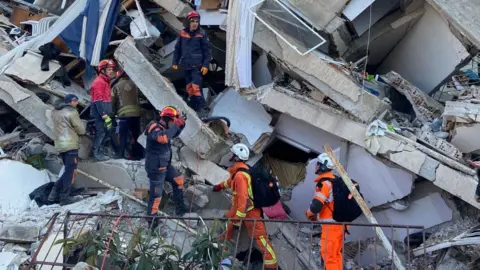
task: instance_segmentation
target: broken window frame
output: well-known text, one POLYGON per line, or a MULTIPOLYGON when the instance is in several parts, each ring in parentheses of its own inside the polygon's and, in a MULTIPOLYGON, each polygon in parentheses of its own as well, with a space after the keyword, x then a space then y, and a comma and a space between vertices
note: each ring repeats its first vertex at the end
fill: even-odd
POLYGON ((322 40, 322 42, 314 46, 303 53, 296 46, 290 42, 277 31, 266 22, 259 16, 255 10, 255 6, 256 7, 267 1, 268 0, 263 0, 249 7, 249 11, 253 16, 270 30, 277 36, 280 38, 299 54, 302 56, 304 56, 315 50, 322 45, 326 43, 326 40, 316 32, 314 28, 305 23, 298 15, 294 13, 284 4, 278 0, 271 0, 278 4, 291 15, 306 28, 311 31, 314 35, 322 40))

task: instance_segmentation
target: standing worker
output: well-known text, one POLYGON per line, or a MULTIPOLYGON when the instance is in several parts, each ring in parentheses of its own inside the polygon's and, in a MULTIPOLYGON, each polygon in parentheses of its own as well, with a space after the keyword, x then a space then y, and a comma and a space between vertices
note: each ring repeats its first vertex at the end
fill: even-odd
MULTIPOLYGON (((179 136, 185 126, 185 121, 184 116, 181 116, 179 110, 171 106, 166 106, 160 113, 160 121, 154 120, 147 125, 145 132, 147 138, 146 147, 146 152, 145 167, 150 183, 150 198, 148 206, 148 214, 152 216, 157 215, 162 198, 164 187, 164 182, 167 181, 172 184, 173 192, 173 197, 176 204, 176 216, 183 216, 186 212, 186 208, 184 202, 183 186, 184 182, 184 177, 171 165, 172 155, 171 143, 173 139, 179 136)), ((156 227, 156 221, 159 219, 155 219, 154 223, 152 227, 156 227)))
POLYGON ((128 77, 125 72, 124 75, 117 84, 113 87, 112 105, 119 119, 119 144, 118 151, 116 155, 117 158, 124 158, 124 154, 127 142, 131 140, 128 136, 130 132, 132 134, 134 141, 132 145, 132 151, 131 155, 132 159, 137 160, 142 159, 142 146, 138 144, 137 139, 140 134, 140 119, 141 111, 138 98, 139 94, 138 88, 136 86, 128 77))
POLYGON ((70 196, 71 189, 77 170, 79 142, 79 135, 85 135, 86 131, 86 128, 84 124, 80 119, 77 109, 78 103, 78 97, 72 94, 67 94, 64 98, 64 102, 59 104, 55 109, 52 117, 54 125, 54 141, 55 147, 60 154, 65 168, 63 173, 60 178, 56 181, 48 198, 51 203, 60 200, 60 205, 66 205, 79 201, 70 196))
MULTIPOLYGON (((262 220, 262 208, 255 208, 253 197, 250 174, 244 170, 249 170, 249 166, 245 163, 249 158, 249 150, 246 145, 239 143, 231 147, 232 156, 230 160, 235 162, 233 166, 229 168, 230 178, 220 184, 214 186, 213 191, 217 192, 224 189, 232 188, 232 205, 230 209, 225 215, 227 218, 238 219, 246 218, 249 219, 258 219, 256 222, 252 221, 243 221, 245 226, 248 230, 249 236, 254 238, 256 243, 264 257, 264 265, 266 269, 277 269, 277 261, 275 253, 268 238, 265 226, 262 220)), ((235 220, 228 223, 225 235, 220 239, 231 240, 233 235, 234 226, 239 227, 242 221, 235 220)))
POLYGON ((188 27, 187 27, 180 32, 175 48, 172 69, 177 70, 181 59, 185 73, 186 89, 190 99, 189 106, 193 108, 197 113, 204 113, 205 101, 201 88, 202 89, 203 76, 207 74, 209 65, 211 58, 210 45, 207 34, 200 29, 200 16, 197 12, 193 11, 187 14, 188 27))
MULTIPOLYGON (((318 184, 316 185, 314 198, 311 202, 310 207, 306 212, 307 218, 312 221, 335 222, 333 218, 334 202, 332 183, 336 177, 332 172, 334 165, 327 153, 322 153, 318 158, 319 160, 316 165, 316 174, 318 175, 314 182, 318 184)), ((325 270, 341 270, 343 265, 342 252, 345 231, 342 225, 326 224, 322 224, 322 231, 320 243, 321 247, 320 253, 325 265, 325 270)))
POLYGON ((114 61, 109 59, 100 61, 97 68, 98 75, 93 82, 90 92, 91 98, 91 114, 95 121, 95 133, 93 143, 93 155, 95 160, 100 161, 104 161, 110 158, 104 155, 103 147, 106 134, 111 132, 114 123, 110 117, 112 113, 111 91, 110 82, 114 78, 116 65, 114 61))

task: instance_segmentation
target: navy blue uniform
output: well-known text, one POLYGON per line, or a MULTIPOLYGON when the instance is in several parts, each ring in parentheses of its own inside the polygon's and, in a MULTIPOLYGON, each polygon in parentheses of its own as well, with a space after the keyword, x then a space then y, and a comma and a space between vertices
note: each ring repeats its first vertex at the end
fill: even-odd
POLYGON ((208 68, 211 59, 210 44, 207 35, 200 28, 191 33, 188 27, 180 32, 175 48, 174 54, 173 65, 177 65, 181 62, 184 68, 187 92, 190 98, 190 106, 197 111, 201 110, 205 105, 205 100, 201 91, 203 79, 200 70, 203 67, 208 68))
POLYGON ((184 201, 183 190, 184 178, 175 168, 171 166, 172 153, 171 148, 171 140, 179 135, 184 128, 174 125, 167 129, 157 121, 153 121, 146 127, 145 134, 147 137, 145 167, 150 183, 150 199, 148 205, 148 215, 155 215, 158 213, 164 186, 164 182, 167 181, 173 186, 173 197, 178 209, 185 211, 183 209, 179 209, 184 207, 184 201))

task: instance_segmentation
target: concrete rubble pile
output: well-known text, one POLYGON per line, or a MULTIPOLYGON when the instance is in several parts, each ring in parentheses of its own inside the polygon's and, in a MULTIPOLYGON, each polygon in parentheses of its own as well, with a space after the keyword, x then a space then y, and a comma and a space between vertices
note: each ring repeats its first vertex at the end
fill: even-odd
MULTIPOLYGON (((144 167, 144 160, 119 159, 97 162, 91 160, 93 121, 89 115, 90 89, 98 61, 104 58, 114 59, 138 89, 142 115, 141 130, 157 116, 157 111, 170 104, 187 114, 185 129, 172 145, 172 165, 185 176, 185 199, 197 215, 204 217, 221 217, 229 204, 227 197, 211 195, 211 186, 229 178, 229 148, 239 141, 251 149, 249 165, 264 166, 272 170, 280 183, 283 207, 288 208, 291 219, 302 220, 312 198, 317 157, 326 143, 334 149, 349 175, 360 183, 366 204, 380 223, 424 226, 427 231, 454 231, 457 236, 477 225, 478 221, 465 219, 460 213, 466 209, 477 211, 480 205, 474 195, 478 182, 476 169, 468 166, 480 157, 480 142, 476 135, 480 130, 480 70, 473 68, 480 46, 480 32, 478 28, 480 5, 472 0, 462 0, 460 4, 441 0, 400 1, 396 4, 365 1, 299 1, 220 1, 214 0, 192 1, 170 0, 108 2, 108 9, 96 2, 100 11, 88 20, 97 24, 87 29, 79 22, 93 15, 84 13, 90 1, 37 1, 33 4, 16 0, 0 2, 0 118, 0 166, 29 166, 23 173, 31 177, 9 176, 20 179, 18 194, 6 192, 0 199, 1 222, 5 226, 16 223, 26 227, 46 223, 46 217, 56 212, 74 211, 105 212, 112 201, 117 201, 117 213, 143 214, 145 210, 140 205, 105 187, 88 174, 143 201, 148 196, 149 180, 144 167), (78 169, 87 174, 77 174, 75 185, 85 200, 67 207, 52 205, 37 207, 26 196, 40 185, 57 180, 63 163, 53 145, 52 112, 67 93, 78 95, 82 121, 87 123, 87 135, 81 137, 78 169), (211 45, 212 59, 201 90, 207 104, 205 111, 199 113, 190 107, 184 76, 172 67, 178 34, 182 31, 187 13, 195 9, 200 15, 202 25, 211 45), (468 6, 469 15, 460 16, 463 6, 468 6), (442 95, 446 88, 454 97, 442 95), (22 198, 12 203, 13 195, 22 198), (460 223, 468 226, 451 226, 460 223)), ((318 247, 320 231, 307 227, 296 228, 288 225, 267 225, 282 270, 300 266, 305 269, 321 269, 322 263, 318 247), (300 259, 292 261, 285 256, 293 245, 300 259)), ((347 255, 344 259, 346 269, 364 268, 389 269, 392 263, 390 256, 376 241, 373 230, 353 226, 346 241, 347 255), (372 250, 380 249, 381 258, 371 262, 372 250), (354 243, 361 243, 362 249, 355 250, 354 243)), ((446 260, 464 248, 440 247, 433 256, 418 253, 409 263, 405 254, 414 249, 405 242, 416 230, 391 232, 383 230, 404 262, 419 268, 426 258, 431 268, 446 269, 446 260)), ((24 248, 8 245, 0 255, 0 260, 18 264, 25 263, 24 248)), ((450 233, 431 236, 424 245, 434 246, 453 237, 450 233)), ((137 140, 145 149, 146 139, 143 134, 137 140)), ((472 251, 467 261, 476 261, 479 257, 472 251)), ((363 215, 354 222, 369 223, 363 215)), ((167 203, 165 212, 170 215, 173 207, 167 203)), ((32 244, 44 233, 41 227, 32 244)), ((171 194, 171 187, 167 185, 166 194, 171 194)), ((188 238, 186 230, 181 237, 188 238)))

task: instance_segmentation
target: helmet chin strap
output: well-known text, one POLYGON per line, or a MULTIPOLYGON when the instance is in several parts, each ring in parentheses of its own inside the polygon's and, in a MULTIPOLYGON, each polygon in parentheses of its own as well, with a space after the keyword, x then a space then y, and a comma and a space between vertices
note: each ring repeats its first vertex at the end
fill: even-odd
POLYGON ((318 170, 316 170, 315 174, 319 174, 327 172, 331 170, 332 169, 329 169, 327 165, 328 163, 329 162, 325 160, 324 163, 318 162, 317 161, 317 165, 319 165, 319 166, 318 170))

